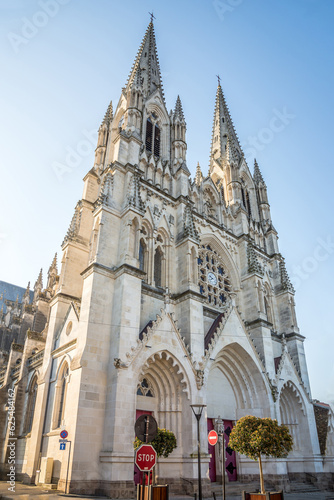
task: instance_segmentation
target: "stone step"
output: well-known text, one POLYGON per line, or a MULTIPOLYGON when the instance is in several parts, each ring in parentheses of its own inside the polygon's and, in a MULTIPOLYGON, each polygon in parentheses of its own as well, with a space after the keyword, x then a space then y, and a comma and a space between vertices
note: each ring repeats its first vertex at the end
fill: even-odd
POLYGON ((41 488, 49 490, 57 490, 57 484, 52 483, 48 484, 44 483, 38 483, 38 486, 41 488))
POLYGON ((316 492, 320 491, 317 487, 317 486, 311 483, 299 483, 291 482, 290 484, 291 492, 316 492))
MULTIPOLYGON (((240 496, 242 491, 256 491, 260 486, 260 485, 253 482, 254 483, 241 483, 237 481, 233 481, 235 482, 227 482, 225 486, 225 490, 227 495, 234 496, 232 495, 240 496)), ((213 493, 214 491, 217 497, 222 496, 222 485, 218 483, 211 483, 211 487, 213 493)))

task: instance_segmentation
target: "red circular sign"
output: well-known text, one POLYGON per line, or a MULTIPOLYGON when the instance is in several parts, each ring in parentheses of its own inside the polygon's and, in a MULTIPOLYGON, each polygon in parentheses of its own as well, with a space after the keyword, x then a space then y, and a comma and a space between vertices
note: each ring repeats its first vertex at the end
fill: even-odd
POLYGON ((156 463, 157 456, 156 452, 152 446, 148 444, 143 444, 136 450, 135 459, 135 463, 140 471, 145 472, 152 470, 156 463))
POLYGON ((63 439, 66 439, 68 436, 68 432, 66 430, 62 430, 60 433, 60 437, 63 439))
POLYGON ((211 430, 208 435, 208 441, 211 446, 217 445, 216 444, 218 440, 218 435, 216 431, 215 430, 211 430))

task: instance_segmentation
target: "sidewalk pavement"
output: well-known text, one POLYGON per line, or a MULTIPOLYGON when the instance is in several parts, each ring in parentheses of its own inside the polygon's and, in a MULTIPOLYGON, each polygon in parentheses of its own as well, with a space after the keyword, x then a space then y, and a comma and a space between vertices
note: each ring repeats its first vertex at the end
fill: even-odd
MULTIPOLYGON (((99 500, 106 500, 107 497, 95 496, 81 496, 59 492, 55 490, 48 490, 32 485, 27 485, 17 482, 15 488, 15 492, 8 491, 9 484, 3 481, 0 481, 0 500, 13 500, 14 498, 17 500, 72 500, 86 500, 90 499, 99 500)), ((334 500, 334 492, 297 492, 293 493, 284 493, 284 500, 334 500)), ((171 500, 193 500, 194 496, 170 495, 171 500)), ((227 495, 226 500, 241 500, 241 495, 239 494, 236 496, 227 495)), ((221 500, 221 496, 216 495, 216 500, 221 500)), ((135 499, 127 499, 131 500, 135 499)))

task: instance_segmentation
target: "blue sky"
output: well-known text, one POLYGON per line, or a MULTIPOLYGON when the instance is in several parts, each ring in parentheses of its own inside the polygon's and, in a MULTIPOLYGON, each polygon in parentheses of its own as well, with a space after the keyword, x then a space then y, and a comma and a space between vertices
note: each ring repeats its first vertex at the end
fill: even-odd
POLYGON ((330 151, 333 133, 333 26, 334 3, 328 0, 182 0, 165 2, 94 0, 0 0, 0 22, 2 73, 0 84, 0 156, 2 176, 0 187, 0 279, 23 286, 36 280, 40 267, 46 273, 56 250, 60 255, 60 246, 71 219, 74 207, 82 192, 82 179, 93 163, 96 132, 111 98, 116 106, 149 20, 149 11, 154 11, 157 42, 167 107, 173 109, 178 93, 181 98, 187 123, 188 167, 194 175, 197 160, 206 174, 208 166, 214 104, 218 73, 242 145, 253 171, 253 156, 257 159, 267 184, 273 222, 280 236, 279 244, 290 275, 296 286, 297 315, 301 332, 306 338, 305 345, 313 398, 334 402, 334 331, 331 315, 334 268, 334 234, 332 218, 333 169, 330 151), (66 166, 66 171, 60 174, 59 165, 66 166))

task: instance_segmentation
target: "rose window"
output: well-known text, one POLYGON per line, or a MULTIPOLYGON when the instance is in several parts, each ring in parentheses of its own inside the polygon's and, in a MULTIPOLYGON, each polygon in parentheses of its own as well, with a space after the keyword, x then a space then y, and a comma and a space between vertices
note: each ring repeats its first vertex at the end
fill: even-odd
POLYGON ((223 308, 229 297, 229 293, 231 290, 231 284, 223 265, 222 260, 218 253, 211 248, 210 245, 202 245, 199 250, 198 262, 199 270, 199 283, 200 292, 207 300, 207 302, 213 306, 223 308))

